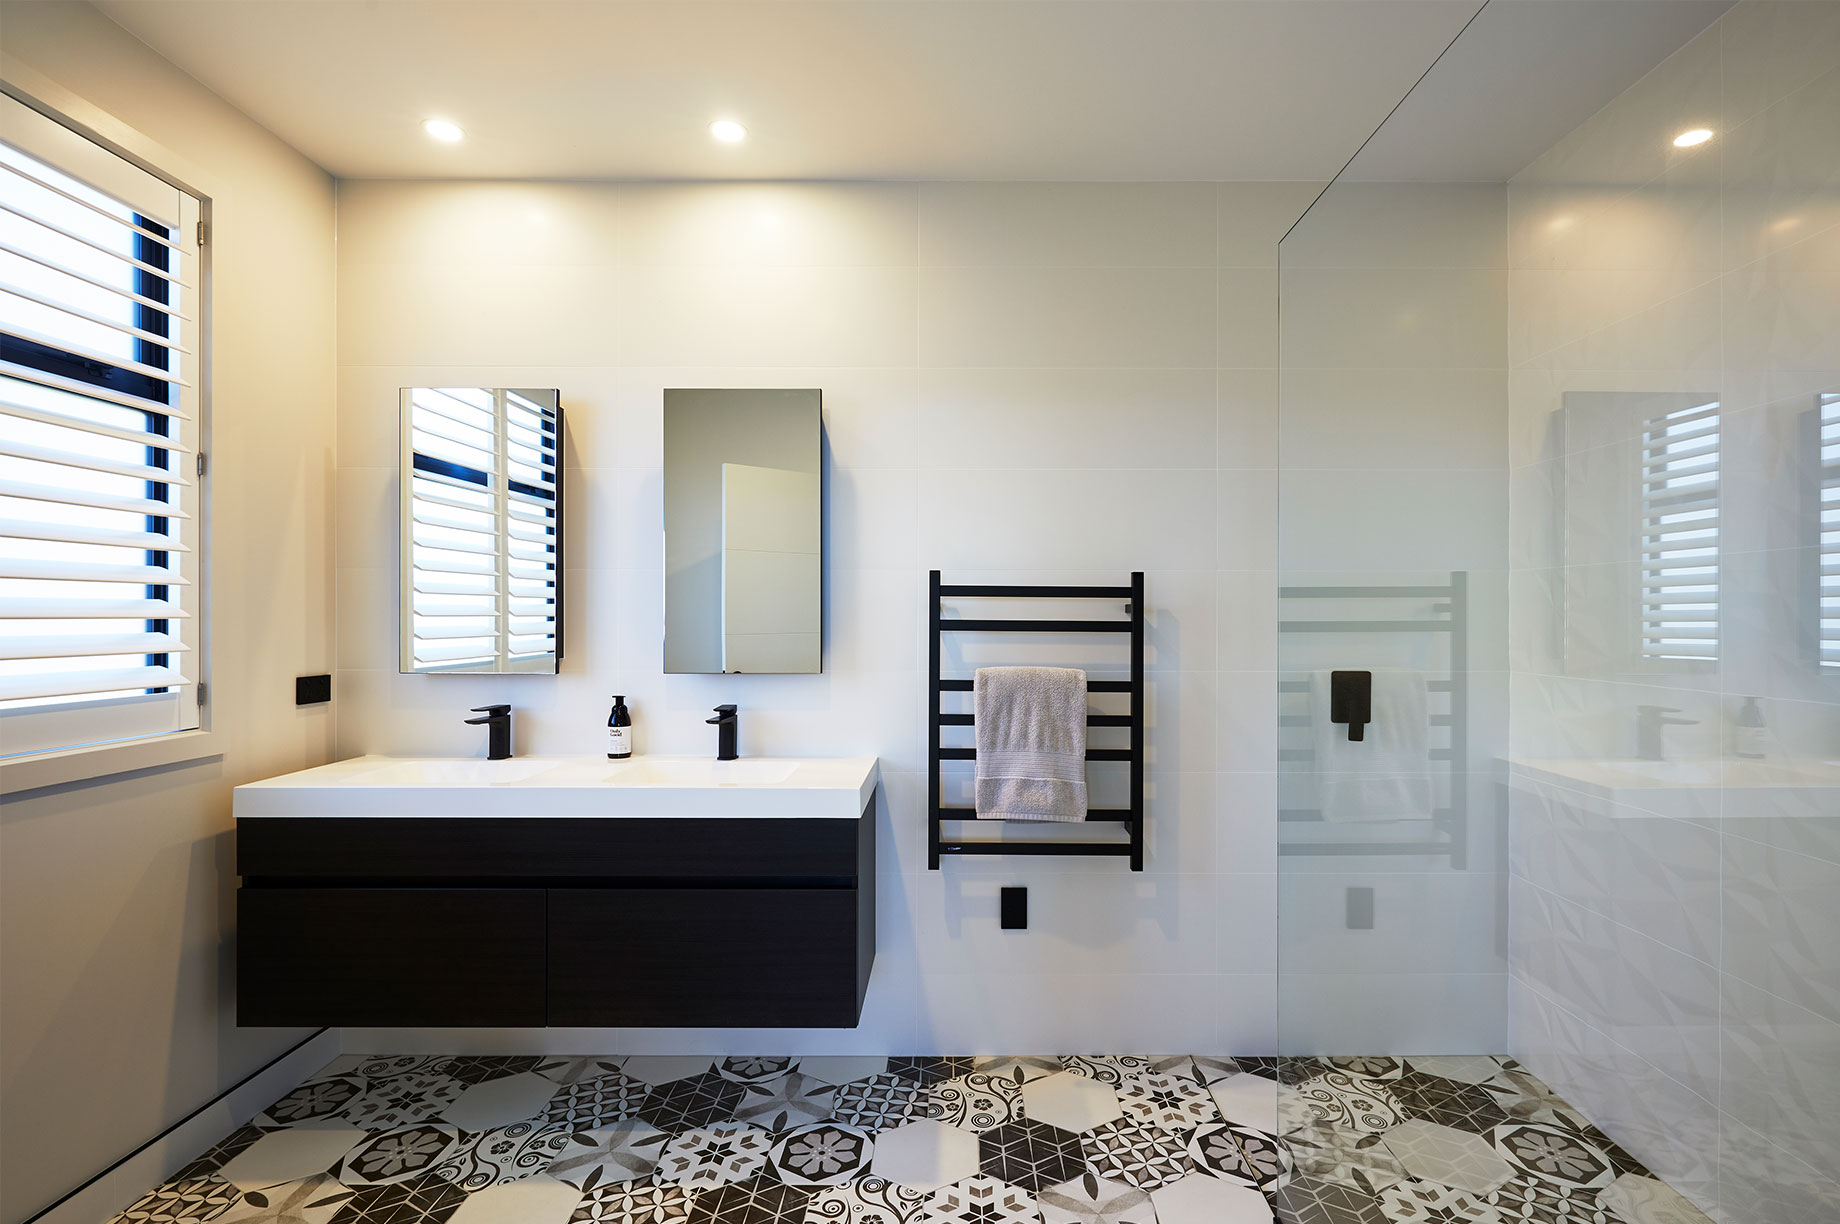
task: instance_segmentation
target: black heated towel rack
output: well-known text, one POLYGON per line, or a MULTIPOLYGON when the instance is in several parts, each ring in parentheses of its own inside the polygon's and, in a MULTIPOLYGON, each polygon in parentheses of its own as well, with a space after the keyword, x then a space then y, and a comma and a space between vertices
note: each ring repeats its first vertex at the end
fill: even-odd
POLYGON ((1143 572, 1133 572, 1129 586, 943 584, 939 570, 930 571, 929 614, 929 869, 938 869, 942 855, 1036 855, 1129 857, 1132 871, 1144 870, 1145 654, 1145 581, 1143 572), (1087 821, 1122 824, 1129 837, 1126 841, 972 840, 945 837, 942 822, 976 819, 974 808, 942 806, 940 769, 944 761, 976 760, 976 748, 941 746, 942 728, 974 726, 973 713, 941 713, 941 694, 973 691, 973 680, 941 677, 942 635, 949 632, 1113 634, 1129 636, 1130 671, 1129 680, 1088 680, 1089 693, 1129 693, 1129 714, 1087 714, 1088 727, 1129 728, 1129 748, 1087 748, 1087 761, 1129 763, 1129 807, 1088 810, 1087 821), (952 599, 1126 600, 1126 616, 1121 619, 1001 619, 945 618, 941 602, 952 599))

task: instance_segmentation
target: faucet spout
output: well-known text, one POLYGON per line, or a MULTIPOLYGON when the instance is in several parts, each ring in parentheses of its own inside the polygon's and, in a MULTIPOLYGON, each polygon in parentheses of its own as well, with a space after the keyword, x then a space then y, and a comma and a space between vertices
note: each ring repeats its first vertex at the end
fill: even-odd
POLYGON ((511 758, 511 706, 507 704, 498 704, 474 708, 472 712, 486 715, 485 717, 463 720, 466 725, 485 725, 488 729, 488 760, 503 760, 511 758))
POLYGON ((1636 754, 1638 759, 1652 761, 1665 761, 1663 729, 1669 726, 1686 726, 1697 725, 1700 720, 1694 719, 1668 717, 1681 712, 1678 708, 1642 705, 1637 707, 1636 754))

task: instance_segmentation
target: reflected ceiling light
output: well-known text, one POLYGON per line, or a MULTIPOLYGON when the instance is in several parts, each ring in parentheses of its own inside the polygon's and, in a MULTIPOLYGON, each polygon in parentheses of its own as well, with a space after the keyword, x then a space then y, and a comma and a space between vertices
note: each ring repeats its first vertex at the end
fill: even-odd
POLYGON ((1713 134, 1712 130, 1704 128, 1695 128, 1683 132, 1674 138, 1673 143, 1676 147, 1685 148, 1693 147, 1706 142, 1712 138, 1713 134))
POLYGON ((709 129, 711 136, 723 143, 734 144, 743 141, 747 135, 747 129, 739 123, 731 120, 724 119, 711 122, 709 129))
POLYGON ((455 143, 461 140, 465 134, 459 126, 449 121, 441 119, 427 119, 423 124, 424 131, 432 138, 445 143, 455 143))

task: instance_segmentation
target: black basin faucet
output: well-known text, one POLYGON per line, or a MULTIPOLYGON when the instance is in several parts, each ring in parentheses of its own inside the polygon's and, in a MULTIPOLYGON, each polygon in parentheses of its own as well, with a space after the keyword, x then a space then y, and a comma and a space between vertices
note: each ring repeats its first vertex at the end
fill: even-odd
POLYGON ((737 743, 738 707, 732 703, 715 706, 716 717, 706 720, 707 724, 718 726, 718 761, 736 760, 738 756, 737 743))
POLYGON ((502 760, 511 758, 511 707, 508 703, 475 708, 472 712, 485 714, 487 717, 464 720, 466 725, 485 725, 488 729, 488 760, 502 760))

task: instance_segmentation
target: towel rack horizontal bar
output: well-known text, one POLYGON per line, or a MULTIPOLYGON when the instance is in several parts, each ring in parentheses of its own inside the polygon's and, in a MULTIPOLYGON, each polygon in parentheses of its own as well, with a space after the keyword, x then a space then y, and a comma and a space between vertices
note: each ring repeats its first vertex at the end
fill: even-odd
POLYGON ((1130 620, 1092 620, 1088 619, 1058 620, 954 619, 942 619, 939 626, 942 631, 1003 632, 1078 632, 1131 633, 1135 627, 1130 620))
POLYGON ((940 586, 940 597, 1009 598, 1130 599, 1133 595, 1132 587, 1124 586, 1038 586, 1003 584, 956 584, 940 586))
MULTIPOLYGON (((1295 714, 1293 715, 1281 715, 1278 720, 1279 726, 1284 727, 1303 727, 1312 725, 1311 716, 1306 714, 1295 714)), ((1454 717, 1450 714, 1433 714, 1428 716, 1429 725, 1436 727, 1448 727, 1454 725, 1454 717)))
MULTIPOLYGON (((1127 808, 1116 809, 1089 809, 1085 818, 1086 822, 1130 822, 1133 818, 1133 812, 1127 808)), ((960 820, 977 820, 975 808, 967 807, 943 807, 937 808, 935 814, 938 819, 960 820)))
MULTIPOLYGON (((1278 753, 1278 761, 1309 761, 1314 759, 1313 750, 1308 748, 1296 748, 1292 749, 1280 749, 1278 753)), ((1450 761, 1456 759, 1452 749, 1434 749, 1427 751, 1427 759, 1434 761, 1450 761)))
POLYGON ((1451 632, 1455 626, 1454 620, 1420 620, 1390 621, 1333 620, 1317 621, 1280 621, 1279 628, 1281 632, 1336 633, 1427 632, 1451 632))
MULTIPOLYGON (((1088 693, 1133 693, 1133 682, 1126 680, 1117 681, 1089 680, 1087 684, 1088 693)), ((938 682, 938 692, 974 692, 974 683, 972 679, 943 679, 938 682)))
MULTIPOLYGON (((1089 748, 1086 750, 1085 759, 1091 761, 1107 761, 1128 762, 1133 760, 1133 755, 1130 749, 1089 748)), ((962 747, 939 747, 938 752, 939 760, 976 760, 976 748, 962 747)))
MULTIPOLYGON (((1281 808, 1278 812, 1279 822, 1302 823, 1313 823, 1323 820, 1321 809, 1313 808, 1281 808)), ((1438 820, 1448 819, 1455 814, 1451 808, 1434 808, 1428 815, 1429 819, 1438 820)))
MULTIPOLYGON (((1134 719, 1132 715, 1089 714, 1086 719, 1087 725, 1091 727, 1129 727, 1134 725, 1134 719)), ((966 713, 941 713, 940 722, 942 726, 975 726, 974 715, 966 713)))
POLYGON ((942 842, 938 848, 941 854, 986 855, 1047 855, 1132 857, 1135 849, 1130 842, 1056 842, 1034 841, 992 841, 942 842))
POLYGON ((1292 598, 1448 597, 1454 592, 1451 585, 1400 586, 1353 586, 1284 586, 1279 589, 1280 597, 1292 598))
MULTIPOLYGON (((1279 682, 1278 688, 1281 693, 1308 693, 1311 682, 1305 680, 1286 680, 1279 682)), ((1427 680, 1426 687, 1429 692, 1440 693, 1454 692, 1455 687, 1454 682, 1450 680, 1427 680)))
POLYGON ((1437 856, 1452 855, 1460 850, 1453 842, 1441 842, 1413 843, 1329 843, 1279 844, 1278 851, 1281 856, 1349 856, 1372 855, 1430 855, 1437 856))

